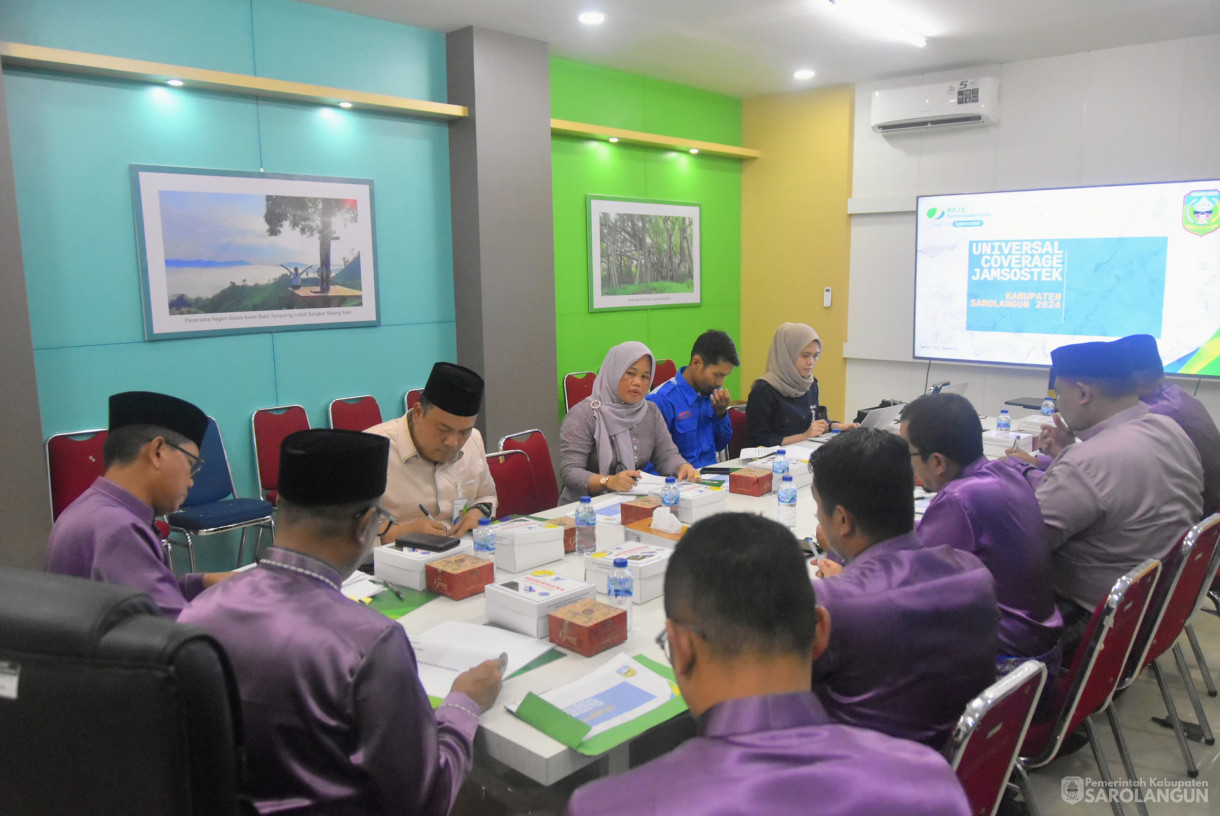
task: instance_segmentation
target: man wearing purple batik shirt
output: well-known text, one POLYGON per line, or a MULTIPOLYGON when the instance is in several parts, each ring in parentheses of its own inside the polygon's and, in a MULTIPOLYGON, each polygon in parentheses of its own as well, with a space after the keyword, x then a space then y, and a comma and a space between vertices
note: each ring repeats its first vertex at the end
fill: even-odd
POLYGON ((808 688, 812 662, 825 648, 832 620, 815 598, 796 539, 784 526, 752 514, 721 514, 692 525, 673 552, 665 573, 664 600, 667 620, 658 642, 673 666, 676 682, 698 724, 698 734, 664 756, 625 774, 587 784, 573 793, 566 812, 572 816, 639 814, 697 814, 701 816, 805 814, 812 816, 871 816, 882 813, 909 816, 963 816, 971 811, 962 789, 943 756, 928 747, 834 721, 808 688))
POLYGON ((997 599, 1001 615, 999 633, 1000 650, 998 668, 1004 674, 1028 657, 1043 661, 1052 677, 1060 664, 1059 641, 1063 622, 1055 603, 1050 553, 1043 535, 1041 513, 1033 489, 1018 471, 1002 462, 989 462, 983 454, 981 422, 971 403, 959 394, 944 393, 921 396, 902 409, 900 434, 907 440, 914 473, 926 491, 935 493, 916 529, 921 539, 928 545, 945 544, 980 557, 995 579, 997 599))
POLYGON ((816 589, 833 622, 829 646, 813 667, 813 689, 834 719, 943 749, 967 704, 995 680, 1000 615, 991 574, 977 556, 946 545, 925 544, 914 531, 913 472, 907 442, 889 431, 861 428, 844 433, 815 451, 810 461, 821 536, 846 565, 824 559, 817 561, 823 579, 816 589))
POLYGON ((105 472, 66 509, 56 521, 48 541, 45 566, 47 571, 126 586, 147 593, 167 617, 177 618, 186 604, 206 587, 226 578, 230 573, 195 573, 176 577, 153 520, 178 509, 202 464, 198 451, 209 420, 195 405, 171 396, 149 392, 126 392, 110 396, 108 434, 103 449, 105 472))
POLYGON ((386 486, 389 442, 385 437, 351 431, 313 430, 288 435, 281 448, 276 546, 252 569, 202 595, 179 620, 205 627, 221 642, 232 664, 242 702, 248 768, 246 793, 261 813, 447 814, 472 763, 473 741, 480 714, 493 704, 502 684, 499 661, 487 661, 461 674, 435 714, 419 681, 413 650, 401 625, 342 595, 341 582, 361 563, 393 518, 377 504, 386 486))

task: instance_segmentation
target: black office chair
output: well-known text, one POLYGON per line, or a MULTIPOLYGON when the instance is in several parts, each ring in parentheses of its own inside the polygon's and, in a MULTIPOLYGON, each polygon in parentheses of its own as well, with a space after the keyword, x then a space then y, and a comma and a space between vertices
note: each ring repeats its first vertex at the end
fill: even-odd
POLYGON ((149 596, 121 586, 13 568, 0 568, 0 808, 6 816, 88 814, 177 814, 231 816, 240 813, 237 794, 242 760, 240 706, 232 673, 222 648, 204 630, 162 618, 149 596))

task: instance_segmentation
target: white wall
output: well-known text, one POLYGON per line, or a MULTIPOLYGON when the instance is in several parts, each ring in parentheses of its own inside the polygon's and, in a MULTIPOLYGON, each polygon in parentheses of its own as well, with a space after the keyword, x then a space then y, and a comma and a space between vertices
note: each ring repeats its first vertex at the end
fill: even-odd
MULTIPOLYGON (((1220 152, 1214 148, 1220 128, 1220 84, 1210 80, 1220 62, 1220 34, 1046 59, 981 66, 856 86, 849 309, 846 345, 848 413, 887 397, 911 398, 922 392, 929 363, 912 359, 915 197, 919 195, 1220 177, 1220 152), (1000 122, 992 127, 881 136, 870 130, 870 100, 874 90, 983 76, 999 78, 1000 122)), ((968 396, 980 411, 995 415, 1009 397, 1042 395, 1046 387, 1046 369, 931 363, 930 381, 969 379, 968 396)), ((1220 382, 1203 381, 1197 392, 1214 416, 1220 416, 1220 382)), ((1194 391, 1195 379, 1180 381, 1181 386, 1194 391)))

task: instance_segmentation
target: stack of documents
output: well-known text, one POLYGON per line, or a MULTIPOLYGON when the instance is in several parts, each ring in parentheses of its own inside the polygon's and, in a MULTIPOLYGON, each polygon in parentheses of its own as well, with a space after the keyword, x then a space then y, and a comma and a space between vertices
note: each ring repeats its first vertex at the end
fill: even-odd
POLYGON ((446 621, 419 635, 409 636, 417 660, 420 680, 428 696, 443 700, 458 675, 486 660, 499 658, 501 654, 507 654, 508 660, 505 676, 513 674, 552 648, 549 643, 495 627, 452 621, 446 621))

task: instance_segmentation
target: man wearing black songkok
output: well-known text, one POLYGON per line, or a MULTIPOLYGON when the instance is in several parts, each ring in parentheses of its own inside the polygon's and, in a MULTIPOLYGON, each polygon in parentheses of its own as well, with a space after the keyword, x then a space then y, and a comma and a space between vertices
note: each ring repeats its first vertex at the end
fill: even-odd
POLYGON ((389 541, 410 531, 461 536, 476 526, 479 518, 494 517, 497 502, 496 489, 485 460, 484 442, 475 425, 482 404, 484 380, 469 368, 441 361, 434 365, 419 403, 402 417, 369 428, 367 432, 390 439, 388 478, 383 504, 399 520, 384 536, 389 541))

